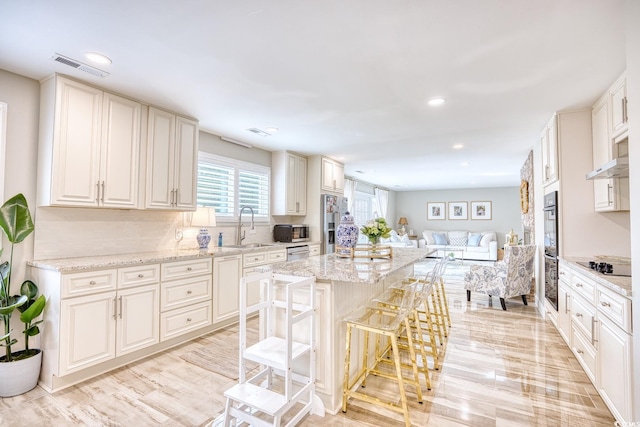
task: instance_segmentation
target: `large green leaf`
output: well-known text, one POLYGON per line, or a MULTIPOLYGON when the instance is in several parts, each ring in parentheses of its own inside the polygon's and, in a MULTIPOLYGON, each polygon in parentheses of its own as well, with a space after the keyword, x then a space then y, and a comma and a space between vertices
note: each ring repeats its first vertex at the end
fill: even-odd
POLYGON ((20 320, 24 323, 29 323, 40 315, 45 307, 46 301, 44 296, 40 295, 32 305, 20 315, 20 320))
POLYGON ((27 297, 23 295, 22 295, 17 298, 18 299, 10 298, 11 302, 9 305, 0 307, 0 315, 9 315, 18 307, 22 305, 27 301, 27 297))
POLYGON ((25 280, 22 284, 20 290, 20 294, 28 297, 28 299, 32 299, 35 298, 38 292, 38 289, 34 282, 30 280, 25 280))
POLYGON ((6 235, 10 243, 17 243, 21 242, 34 230, 34 226, 25 197, 20 193, 6 201, 0 208, 0 226, 6 235))

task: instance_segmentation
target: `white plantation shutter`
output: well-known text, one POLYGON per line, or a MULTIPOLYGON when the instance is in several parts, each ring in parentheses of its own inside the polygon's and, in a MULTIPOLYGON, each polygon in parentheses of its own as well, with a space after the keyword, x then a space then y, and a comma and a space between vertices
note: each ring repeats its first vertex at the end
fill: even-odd
POLYGON ((206 153, 200 152, 198 162, 197 205, 216 208, 216 221, 236 221, 241 207, 246 206, 253 208, 256 221, 269 221, 270 179, 270 168, 206 153))

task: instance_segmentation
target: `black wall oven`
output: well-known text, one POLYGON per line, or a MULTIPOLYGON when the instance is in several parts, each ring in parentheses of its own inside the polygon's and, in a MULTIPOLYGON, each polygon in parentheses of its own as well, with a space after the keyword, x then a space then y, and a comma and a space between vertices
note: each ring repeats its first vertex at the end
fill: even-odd
POLYGON ((544 253, 545 275, 545 297, 557 311, 558 309, 558 262, 557 257, 559 253, 557 207, 557 190, 545 195, 544 200, 544 253))

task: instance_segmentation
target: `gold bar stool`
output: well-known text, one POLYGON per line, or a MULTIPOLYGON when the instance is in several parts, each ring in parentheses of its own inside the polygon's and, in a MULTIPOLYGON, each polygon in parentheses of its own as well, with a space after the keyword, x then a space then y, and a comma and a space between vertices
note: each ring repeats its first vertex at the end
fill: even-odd
POLYGON ((386 307, 364 307, 346 319, 346 344, 343 391, 342 411, 346 412, 349 397, 387 408, 403 414, 406 427, 410 427, 407 399, 405 389, 405 384, 411 384, 415 386, 418 401, 422 404, 422 393, 417 368, 414 344, 410 333, 408 336, 408 347, 411 359, 413 378, 404 378, 398 342, 398 337, 406 330, 410 330, 410 316, 413 308, 415 293, 411 292, 405 292, 397 309, 390 309, 386 307), (366 377, 370 374, 397 382, 400 395, 400 404, 383 400, 361 392, 354 388, 360 383, 364 386, 366 377), (351 349, 353 329, 364 331, 364 346, 362 350, 362 365, 354 377, 350 379, 351 349), (389 339, 390 345, 385 348, 390 348, 395 370, 394 375, 378 369, 378 364, 386 362, 387 349, 380 351, 379 339, 389 339), (369 367, 369 337, 371 333, 376 335, 376 347, 374 363, 369 367))

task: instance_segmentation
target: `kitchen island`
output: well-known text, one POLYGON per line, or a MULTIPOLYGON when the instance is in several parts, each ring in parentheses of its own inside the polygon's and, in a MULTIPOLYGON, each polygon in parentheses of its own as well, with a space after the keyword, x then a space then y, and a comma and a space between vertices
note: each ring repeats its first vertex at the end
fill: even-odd
MULTIPOLYGON (((333 254, 318 256, 301 260, 279 263, 264 267, 262 271, 271 271, 278 274, 316 277, 317 326, 316 335, 317 348, 316 381, 316 393, 322 400, 327 411, 335 414, 340 409, 344 374, 345 336, 345 327, 343 319, 380 294, 393 283, 412 274, 414 264, 428 256, 431 251, 426 249, 404 248, 393 248, 393 257, 388 259, 382 258, 342 258, 333 254)), ((355 372, 359 365, 360 343, 352 344, 352 367, 355 372)))

